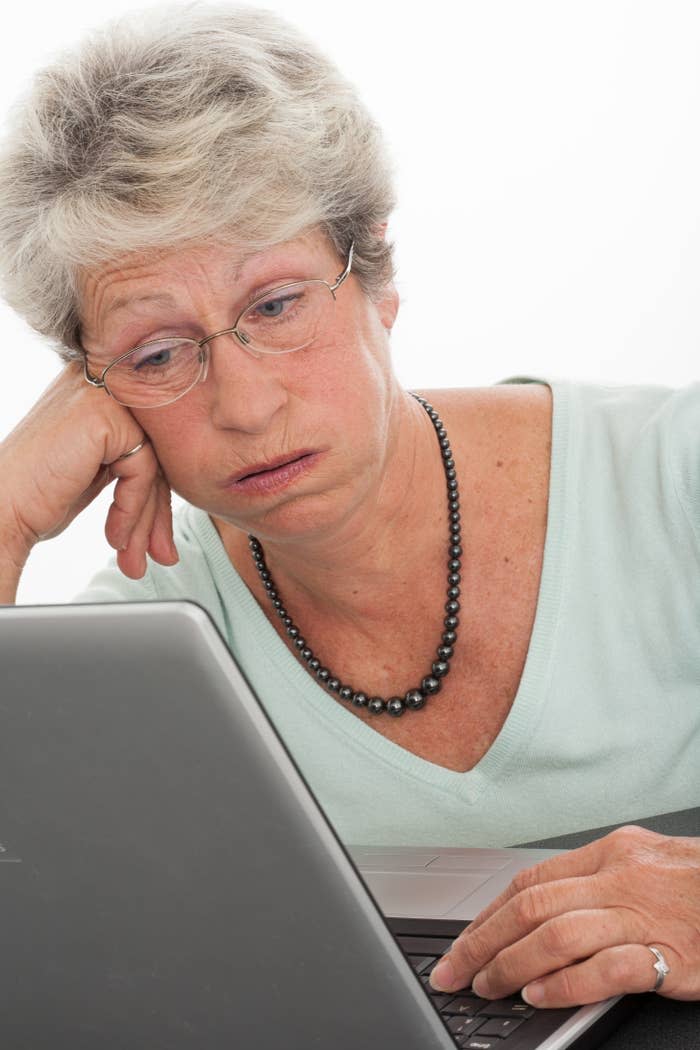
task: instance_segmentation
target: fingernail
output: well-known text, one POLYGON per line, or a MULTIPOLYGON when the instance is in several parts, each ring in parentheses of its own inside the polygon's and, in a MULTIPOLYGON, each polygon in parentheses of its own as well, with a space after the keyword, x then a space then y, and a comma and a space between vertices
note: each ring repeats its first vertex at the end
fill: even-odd
POLYGON ((472 988, 477 995, 483 998, 488 998, 490 995, 490 988, 486 974, 482 971, 475 975, 472 981, 472 988))
POLYGON ((525 1002, 534 1007, 538 1007, 542 1002, 544 998, 544 986, 542 982, 533 982, 525 986, 521 991, 521 995, 525 1002))
POLYGON ((444 956, 430 974, 430 981, 431 985, 435 990, 442 991, 450 991, 455 983, 455 973, 449 957, 444 956))

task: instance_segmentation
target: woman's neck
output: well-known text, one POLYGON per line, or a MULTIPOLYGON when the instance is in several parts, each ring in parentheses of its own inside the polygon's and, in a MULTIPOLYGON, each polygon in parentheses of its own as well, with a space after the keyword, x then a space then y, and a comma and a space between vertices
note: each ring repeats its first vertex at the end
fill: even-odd
MULTIPOLYGON (((417 605, 427 600, 434 609, 435 598, 444 592, 448 522, 445 475, 434 429, 424 409, 410 396, 401 391, 390 415, 385 452, 371 470, 368 483, 344 516, 324 528, 288 538, 284 536, 263 540, 266 561, 280 595, 299 618, 325 618, 342 625, 369 632, 389 620, 398 625, 411 619, 417 605)), ((217 519, 215 523, 233 563, 256 595, 263 589, 249 553, 246 535, 217 519)))

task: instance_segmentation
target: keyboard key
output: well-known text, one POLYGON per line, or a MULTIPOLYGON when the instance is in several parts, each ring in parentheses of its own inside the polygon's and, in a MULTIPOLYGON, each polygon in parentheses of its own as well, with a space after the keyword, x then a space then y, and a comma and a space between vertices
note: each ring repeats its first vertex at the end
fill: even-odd
POLYGON ((498 1038, 483 1038, 478 1034, 473 1037, 467 1036, 462 1042, 459 1036, 456 1044, 466 1050, 498 1050, 504 1046, 498 1038))
POLYGON ((409 954, 407 957, 416 974, 421 974, 428 969, 432 969, 437 961, 436 956, 426 955, 415 955, 409 954))
POLYGON ((465 1038, 475 1033, 484 1022, 484 1018, 470 1018, 452 1017, 447 1021, 447 1026, 454 1036, 465 1038))
POLYGON ((523 1024, 524 1019, 520 1018, 509 1018, 505 1017, 493 1018, 484 1018, 480 1015, 484 1025, 479 1029, 479 1035, 487 1036, 494 1036, 501 1039, 505 1038, 523 1024))
POLYGON ((445 1006, 453 999, 451 994, 441 994, 433 994, 431 1001, 438 1011, 443 1011, 445 1006))
POLYGON ((454 939, 448 938, 417 936, 399 935, 396 939, 405 954, 431 954, 436 956, 440 956, 446 952, 452 945, 454 939))
POLYGON ((519 998, 507 998, 499 1000, 486 1001, 480 1006, 479 1013, 485 1016, 494 1017, 523 1017, 527 1018, 533 1016, 535 1009, 519 998))
POLYGON ((472 1017, 479 1012, 479 1002, 473 998, 461 995, 455 998, 449 998, 447 1006, 438 1007, 444 1014, 457 1015, 472 1017))

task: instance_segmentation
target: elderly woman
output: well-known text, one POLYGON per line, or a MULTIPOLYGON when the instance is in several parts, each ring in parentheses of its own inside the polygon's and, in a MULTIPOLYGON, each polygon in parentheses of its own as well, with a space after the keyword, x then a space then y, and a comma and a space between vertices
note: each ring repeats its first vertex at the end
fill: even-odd
MULTIPOLYGON (((105 533, 117 556, 81 598, 94 601, 186 597, 202 603, 215 619, 341 835, 349 842, 470 844, 509 843, 696 805, 700 802, 700 502, 700 390, 594 388, 535 380, 478 389, 407 393, 392 372, 389 337, 398 309, 386 225, 394 199, 378 130, 337 71, 290 27, 264 12, 203 8, 113 28, 38 76, 7 140, 0 170, 0 239, 5 295, 22 316, 58 345, 67 367, 0 448, 0 600, 12 602, 23 565, 36 542, 62 531, 105 485, 117 479, 105 533), (172 528, 169 491, 188 501, 172 528)), ((537 1005, 581 1003, 655 984, 653 944, 669 971, 659 991, 680 998, 700 998, 700 849, 697 842, 629 828, 526 873, 459 941, 433 981, 450 990, 474 980, 477 992, 494 998, 519 988, 537 1005)))

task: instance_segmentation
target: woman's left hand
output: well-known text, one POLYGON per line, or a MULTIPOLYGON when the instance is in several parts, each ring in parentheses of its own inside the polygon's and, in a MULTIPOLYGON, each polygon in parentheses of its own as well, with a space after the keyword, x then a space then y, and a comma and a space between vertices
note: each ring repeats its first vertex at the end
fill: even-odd
POLYGON ((456 939, 448 954, 433 971, 431 980, 436 988, 451 992, 472 984, 476 993, 491 1000, 521 991, 531 1006, 558 1007, 587 1004, 624 993, 644 992, 653 989, 657 976, 649 944, 661 951, 669 969, 658 994, 686 1000, 700 999, 700 839, 663 836, 639 827, 624 827, 582 848, 552 858, 520 873, 506 890, 456 939))

